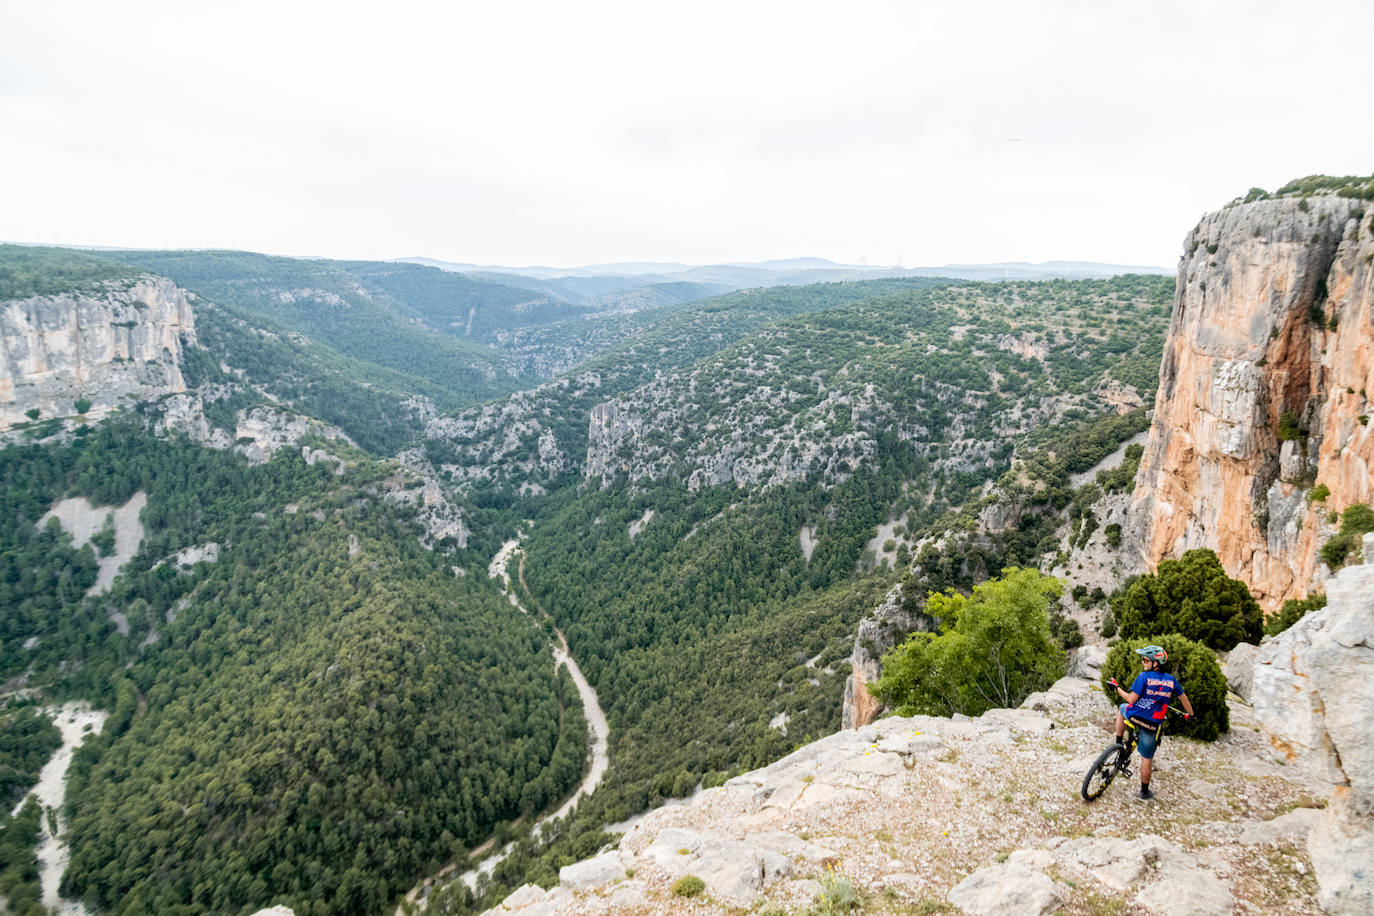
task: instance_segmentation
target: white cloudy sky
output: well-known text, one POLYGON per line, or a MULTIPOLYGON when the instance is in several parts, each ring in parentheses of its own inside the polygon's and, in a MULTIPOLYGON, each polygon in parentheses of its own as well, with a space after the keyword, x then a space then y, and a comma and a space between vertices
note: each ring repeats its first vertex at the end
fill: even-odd
POLYGON ((569 265, 618 260, 723 261, 805 256, 912 266, 976 261, 1072 259, 1173 266, 1184 235, 1201 214, 1248 190, 1312 173, 1367 174, 1374 171, 1373 4, 1366 2, 1114 2, 804 2, 467 2, 43 2, 0 0, 0 237, 11 241, 149 247, 229 247, 281 253, 376 258, 418 255, 480 263, 569 265))

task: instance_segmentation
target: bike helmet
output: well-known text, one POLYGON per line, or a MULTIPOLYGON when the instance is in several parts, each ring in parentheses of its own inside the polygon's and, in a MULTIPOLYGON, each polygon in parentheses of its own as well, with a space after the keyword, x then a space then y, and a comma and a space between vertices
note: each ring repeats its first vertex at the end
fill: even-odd
POLYGON ((1166 650, 1158 645, 1148 645, 1135 651, 1135 653, 1140 656, 1154 661, 1161 664, 1167 661, 1168 657, 1166 650))

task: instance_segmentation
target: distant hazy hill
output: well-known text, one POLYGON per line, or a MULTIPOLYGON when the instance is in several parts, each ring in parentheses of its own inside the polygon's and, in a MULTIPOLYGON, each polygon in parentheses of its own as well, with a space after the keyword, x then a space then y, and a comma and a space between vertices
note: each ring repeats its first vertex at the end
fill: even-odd
POLYGON ((586 450, 590 412, 595 405, 629 392, 662 374, 683 370, 776 321, 882 295, 943 285, 941 281, 926 279, 889 279, 799 287, 789 286, 743 291, 664 309, 614 315, 529 329, 514 335, 507 347, 516 357, 547 361, 539 369, 541 374, 565 373, 537 388, 488 405, 434 421, 426 431, 425 451, 436 465, 460 468, 459 477, 474 477, 493 488, 549 485, 569 471, 564 461, 551 459, 542 434, 549 430, 556 440, 556 452, 580 462, 586 450))
POLYGON ((422 258, 401 259, 452 271, 499 276, 502 282, 517 285, 539 280, 539 284, 528 287, 575 300, 604 293, 678 280, 718 284, 735 289, 781 285, 804 285, 822 282, 897 277, 936 277, 977 280, 1093 279, 1126 274, 1173 274, 1172 268, 1073 261, 1053 261, 1036 264, 1024 262, 1002 262, 982 264, 957 264, 913 268, 840 264, 822 258, 804 257, 751 263, 745 262, 693 266, 673 263, 641 262, 595 265, 564 269, 545 267, 495 267, 422 258))

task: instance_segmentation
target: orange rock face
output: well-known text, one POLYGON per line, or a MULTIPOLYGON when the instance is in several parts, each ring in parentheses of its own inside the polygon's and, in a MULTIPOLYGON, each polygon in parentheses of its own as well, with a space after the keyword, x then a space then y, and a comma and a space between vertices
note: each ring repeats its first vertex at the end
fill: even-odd
POLYGON ((1133 515, 1141 523, 1147 569, 1196 546, 1212 548, 1231 576, 1244 580, 1266 610, 1320 589, 1328 573, 1316 551, 1336 531, 1327 514, 1371 499, 1374 435, 1368 426, 1374 370, 1374 204, 1332 197, 1272 200, 1234 206, 1206 216, 1186 240, 1153 421, 1134 498, 1133 515), (1331 490, 1325 502, 1309 501, 1310 489, 1319 482, 1331 490))

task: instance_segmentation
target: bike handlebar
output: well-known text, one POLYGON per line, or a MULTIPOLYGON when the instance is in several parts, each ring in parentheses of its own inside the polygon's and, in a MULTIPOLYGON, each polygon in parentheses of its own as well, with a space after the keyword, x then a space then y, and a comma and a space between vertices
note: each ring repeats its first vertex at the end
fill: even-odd
MULTIPOLYGON (((1166 704, 1168 711, 1175 714, 1182 715, 1187 720, 1191 719, 1192 716, 1188 713, 1166 704)), ((1117 689, 1121 689, 1119 684, 1115 678, 1110 678, 1108 683, 1117 689)))

